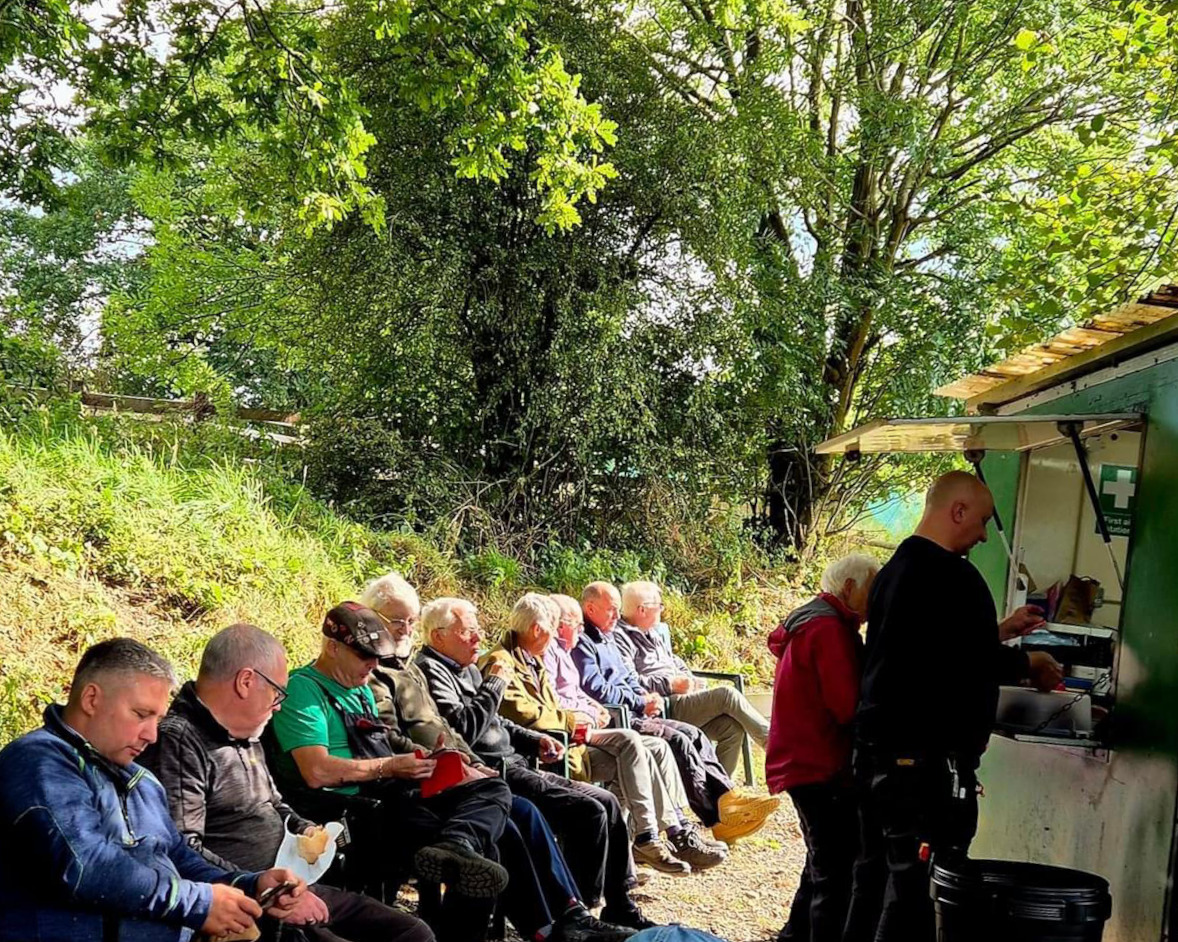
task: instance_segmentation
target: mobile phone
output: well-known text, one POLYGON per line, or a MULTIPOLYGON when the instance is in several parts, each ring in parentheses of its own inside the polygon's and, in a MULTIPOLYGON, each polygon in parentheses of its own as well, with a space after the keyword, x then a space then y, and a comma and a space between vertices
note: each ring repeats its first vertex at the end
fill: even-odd
POLYGON ((274 901, 279 896, 297 887, 297 882, 287 881, 261 892, 257 900, 258 904, 264 909, 274 901))

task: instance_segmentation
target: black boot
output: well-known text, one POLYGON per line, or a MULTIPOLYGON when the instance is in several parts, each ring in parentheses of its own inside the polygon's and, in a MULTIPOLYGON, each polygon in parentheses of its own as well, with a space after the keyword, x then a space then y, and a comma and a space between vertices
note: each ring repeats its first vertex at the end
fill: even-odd
POLYGON ((549 938, 550 942, 623 942, 635 933, 634 929, 605 922, 596 918, 581 904, 576 904, 555 921, 552 932, 549 938))

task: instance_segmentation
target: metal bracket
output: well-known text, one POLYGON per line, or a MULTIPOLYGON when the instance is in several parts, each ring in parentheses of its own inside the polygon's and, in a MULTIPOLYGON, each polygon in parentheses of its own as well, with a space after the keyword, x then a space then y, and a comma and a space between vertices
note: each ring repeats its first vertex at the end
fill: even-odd
MULTIPOLYGON (((1012 567, 1017 571, 1017 566, 1010 543, 1005 530, 998 510, 995 505, 992 512, 992 520, 1001 540, 1012 567)), ((963 456, 973 466, 976 476, 981 483, 987 484, 982 468, 982 462, 986 453, 985 449, 966 449, 963 456)))
POLYGON ((1113 550, 1106 518, 1100 504, 1099 497, 1088 462, 1088 455, 1080 435, 1083 423, 1061 421, 1056 424, 1061 433, 1071 440, 1080 467, 1087 494, 1095 516, 1099 532, 1105 545, 1122 594, 1124 590, 1124 580, 1113 550))

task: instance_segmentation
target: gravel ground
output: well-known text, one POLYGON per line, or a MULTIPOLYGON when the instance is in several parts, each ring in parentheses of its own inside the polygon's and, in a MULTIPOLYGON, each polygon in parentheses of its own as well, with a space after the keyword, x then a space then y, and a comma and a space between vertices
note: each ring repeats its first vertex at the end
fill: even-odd
POLYGON ((730 942, 761 942, 774 938, 787 917, 789 903, 797 886, 804 857, 804 844, 796 828, 796 816, 791 802, 786 797, 781 807, 760 832, 735 844, 724 864, 702 873, 681 877, 674 877, 645 870, 653 876, 650 881, 634 891, 633 896, 648 917, 660 923, 679 922, 685 925, 705 930, 730 942))
MULTIPOLYGON (((804 845, 796 826, 796 817, 792 803, 785 797, 780 808, 757 834, 739 841, 731 850, 725 863, 707 871, 680 877, 669 876, 641 867, 640 872, 649 876, 649 880, 631 894, 648 918, 660 923, 676 922, 707 931, 729 942, 767 942, 773 940, 787 917, 789 903, 797 886, 804 857, 804 845)), ((410 888, 404 888, 399 899, 403 906, 412 912, 416 907, 416 893, 410 888)), ((520 937, 508 925, 506 942, 521 942, 520 937)), ((765 794, 763 787, 749 792, 765 794)))

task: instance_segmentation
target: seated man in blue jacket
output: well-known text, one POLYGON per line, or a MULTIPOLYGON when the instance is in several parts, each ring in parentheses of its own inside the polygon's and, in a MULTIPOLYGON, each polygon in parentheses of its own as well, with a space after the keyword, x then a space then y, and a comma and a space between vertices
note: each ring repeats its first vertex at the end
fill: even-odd
POLYGON ((570 652, 580 674, 582 688, 590 697, 604 704, 625 706, 630 710, 632 727, 644 735, 655 735, 667 741, 678 766, 691 808, 719 841, 731 843, 760 829, 779 803, 777 798, 751 798, 740 795, 706 735, 694 725, 666 718, 665 701, 659 693, 646 690, 617 643, 615 632, 619 622, 621 596, 610 583, 594 582, 586 586, 582 594, 583 632, 570 652))
POLYGON ((0 940, 135 940, 188 940, 196 929, 212 936, 250 931, 263 911, 259 901, 281 892, 266 911, 280 919, 295 906, 306 885, 287 869, 273 869, 258 873, 228 871, 205 860, 182 839, 172 821, 162 786, 133 760, 156 739, 158 720, 165 714, 175 678, 168 661, 133 639, 117 638, 94 645, 84 653, 75 673, 68 704, 46 708, 44 726, 10 743, 0 754, 0 940))

